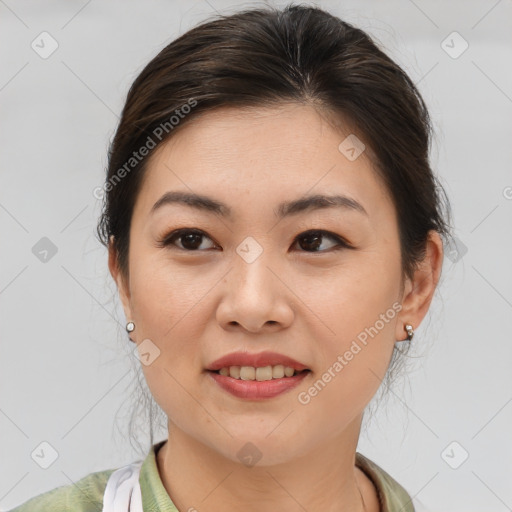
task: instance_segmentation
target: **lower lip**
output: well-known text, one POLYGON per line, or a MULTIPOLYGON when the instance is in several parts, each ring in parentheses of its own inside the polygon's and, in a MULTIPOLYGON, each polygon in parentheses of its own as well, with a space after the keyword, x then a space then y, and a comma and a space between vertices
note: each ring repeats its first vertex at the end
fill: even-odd
POLYGON ((290 390, 298 385, 311 371, 304 371, 292 377, 285 377, 278 379, 274 379, 266 381, 255 381, 236 379, 228 376, 224 376, 212 371, 208 371, 208 373, 220 387, 237 397, 249 399, 263 399, 275 397, 290 390))

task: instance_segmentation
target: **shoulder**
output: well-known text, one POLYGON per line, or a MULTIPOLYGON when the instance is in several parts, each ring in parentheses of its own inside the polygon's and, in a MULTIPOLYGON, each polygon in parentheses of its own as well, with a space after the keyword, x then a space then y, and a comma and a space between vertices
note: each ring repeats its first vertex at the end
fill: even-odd
POLYGON ((356 452, 356 465, 365 472, 367 476, 371 479, 376 489, 381 508, 385 512, 390 512, 396 510, 400 510, 403 512, 420 512, 415 510, 415 503, 405 488, 400 485, 392 476, 376 463, 359 452, 356 452))
POLYGON ((115 469, 110 469, 89 474, 78 481, 68 485, 61 486, 34 497, 8 512, 97 512, 102 510, 103 504, 103 496, 109 476, 115 469))

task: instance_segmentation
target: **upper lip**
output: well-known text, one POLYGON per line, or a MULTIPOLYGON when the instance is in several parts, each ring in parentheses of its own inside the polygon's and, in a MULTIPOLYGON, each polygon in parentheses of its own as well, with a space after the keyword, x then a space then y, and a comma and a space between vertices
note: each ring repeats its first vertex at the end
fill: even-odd
POLYGON ((236 352, 228 354, 212 362, 206 369, 212 371, 217 371, 224 367, 237 366, 264 367, 269 366, 282 365, 286 367, 290 367, 298 371, 308 369, 307 366, 287 356, 273 352, 266 351, 261 353, 252 354, 245 352, 236 352))

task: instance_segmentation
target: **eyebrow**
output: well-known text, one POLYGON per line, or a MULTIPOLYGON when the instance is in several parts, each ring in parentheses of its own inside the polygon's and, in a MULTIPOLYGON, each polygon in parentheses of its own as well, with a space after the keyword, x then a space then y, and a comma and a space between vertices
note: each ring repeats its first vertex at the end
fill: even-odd
MULTIPOLYGON (((274 215, 280 219, 289 216, 313 210, 329 208, 339 208, 358 212, 367 216, 368 214, 364 207, 354 199, 344 195, 327 195, 317 194, 300 198, 296 200, 280 203, 274 211, 274 215)), ((178 204, 188 206, 200 210, 212 213, 231 219, 232 217, 232 211, 230 207, 223 203, 207 196, 194 193, 175 191, 169 191, 159 198, 151 209, 150 215, 165 205, 178 204)))

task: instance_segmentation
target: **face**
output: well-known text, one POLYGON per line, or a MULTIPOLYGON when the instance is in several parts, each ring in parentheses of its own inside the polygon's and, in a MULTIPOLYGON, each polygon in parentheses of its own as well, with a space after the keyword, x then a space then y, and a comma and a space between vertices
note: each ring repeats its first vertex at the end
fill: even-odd
POLYGON ((129 254, 129 283, 121 280, 111 253, 111 270, 118 284, 127 319, 137 326, 131 337, 150 354, 142 367, 151 392, 175 428, 235 462, 241 446, 250 441, 264 454, 261 465, 282 462, 307 454, 321 443, 338 438, 358 419, 380 385, 388 367, 395 341, 405 339, 404 321, 417 325, 427 310, 402 305, 403 298, 412 288, 408 281, 402 296, 399 240, 396 213, 389 194, 373 170, 366 149, 357 159, 349 158, 338 147, 349 133, 333 129, 312 107, 286 105, 277 109, 261 109, 244 112, 226 109, 198 117, 153 154, 132 215, 129 254), (216 359, 239 350, 254 354, 269 350, 303 363, 309 370, 296 386, 270 399, 242 398, 224 390, 206 369, 216 359), (176 202, 158 202, 167 192, 197 193, 225 206, 215 211, 176 202), (314 195, 345 196, 338 206, 282 209, 279 205, 314 195))

